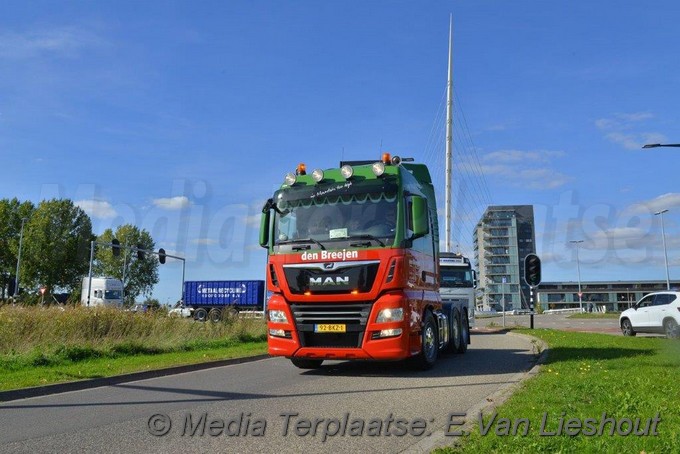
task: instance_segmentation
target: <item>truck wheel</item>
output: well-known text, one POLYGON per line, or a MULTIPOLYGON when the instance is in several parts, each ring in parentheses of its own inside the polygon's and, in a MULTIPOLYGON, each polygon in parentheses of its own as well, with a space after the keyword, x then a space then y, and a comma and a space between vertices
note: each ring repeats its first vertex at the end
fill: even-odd
POLYGON ((460 349, 460 345, 462 342, 461 330, 462 332, 460 316, 458 310, 452 309, 450 317, 450 339, 447 350, 452 353, 458 353, 460 349))
POLYGON ((424 324, 421 333, 421 352, 413 358, 413 362, 414 366, 421 370, 427 370, 433 367, 437 359, 439 346, 438 335, 438 330, 432 313, 428 310, 425 315, 424 324))
POLYGON ((220 322, 222 319, 222 314, 220 310, 221 309, 214 308, 213 307, 208 314, 208 318, 209 318, 211 322, 216 323, 220 322))
POLYGON ((195 311, 194 316, 194 317, 196 321, 205 322, 207 319, 208 314, 206 310, 204 308, 200 308, 195 311))
POLYGON ((470 332, 469 334, 469 324, 467 314, 463 312, 460 318, 461 322, 460 324, 461 328, 460 333, 461 334, 460 339, 459 346, 456 353, 463 354, 467 351, 470 332))
POLYGON ((323 364, 323 360, 310 359, 300 358, 289 358, 294 366, 301 369, 318 369, 323 364))
POLYGON ((235 307, 231 306, 225 309, 225 318, 230 320, 237 319, 239 315, 239 310, 235 307))

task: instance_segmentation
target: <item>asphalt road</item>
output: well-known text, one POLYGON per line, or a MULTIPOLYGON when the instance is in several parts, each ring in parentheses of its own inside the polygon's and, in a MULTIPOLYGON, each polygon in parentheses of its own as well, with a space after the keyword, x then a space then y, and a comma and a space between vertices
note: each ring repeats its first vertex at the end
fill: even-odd
POLYGON ((486 333, 474 335, 471 347, 465 355, 445 355, 430 372, 414 371, 399 363, 330 363, 317 371, 300 371, 284 359, 275 358, 141 381, 8 402, 0 404, 0 452, 140 452, 151 453, 182 452, 296 453, 303 452, 428 452, 433 445, 453 442, 455 437, 445 437, 444 432, 456 432, 460 427, 448 424, 449 419, 460 423, 461 417, 450 418, 449 413, 468 413, 467 417, 476 420, 481 407, 496 398, 524 377, 536 360, 529 338, 513 334, 486 333))

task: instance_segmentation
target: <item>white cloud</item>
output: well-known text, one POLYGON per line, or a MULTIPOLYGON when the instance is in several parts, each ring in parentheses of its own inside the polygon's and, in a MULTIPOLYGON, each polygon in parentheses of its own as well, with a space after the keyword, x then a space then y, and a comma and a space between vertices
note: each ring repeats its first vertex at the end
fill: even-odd
POLYGON ((550 162, 552 159, 557 158, 564 157, 565 153, 561 151, 532 151, 510 150, 499 150, 485 155, 484 159, 489 161, 509 163, 516 163, 520 162, 526 164, 526 162, 550 162))
POLYGON ((625 213, 638 214, 651 214, 667 209, 680 207, 680 193, 668 193, 649 200, 639 202, 629 206, 624 211, 625 213))
POLYGON ((531 189, 541 190, 558 188, 569 182, 572 178, 545 166, 531 167, 540 164, 546 164, 567 155, 561 151, 545 151, 500 150, 483 155, 483 162, 480 167, 482 173, 488 175, 494 175, 502 177, 514 186, 519 186, 531 189))
POLYGON ((81 29, 65 27, 50 29, 29 31, 24 33, 8 32, 0 33, 0 57, 6 58, 21 59, 51 55, 74 57, 83 49, 102 45, 103 41, 91 32, 81 29))
POLYGON ((85 200, 75 201, 74 204, 82 209, 89 215, 94 218, 103 219, 108 219, 113 218, 117 216, 117 212, 109 202, 101 200, 96 200, 85 200))
POLYGON ((626 121, 633 122, 640 121, 653 118, 653 114, 646 112, 639 112, 635 113, 629 113, 631 114, 622 113, 618 114, 619 118, 626 121))
POLYGON ((261 220, 262 215, 263 214, 259 213, 254 215, 245 217, 245 223, 250 226, 253 227, 257 227, 259 228, 261 220))
POLYGON ((215 239, 209 238, 196 238, 198 239, 194 239, 191 241, 193 244, 206 245, 214 245, 218 243, 219 242, 215 239))
POLYGON ((610 118, 603 118, 595 120, 595 126, 604 133, 604 137, 611 142, 621 145, 626 149, 635 150, 641 149, 644 144, 651 143, 659 143, 667 141, 665 136, 659 133, 653 132, 637 131, 634 129, 639 128, 639 123, 654 118, 654 114, 647 112, 638 112, 634 113, 619 113, 615 114, 610 118))
POLYGON ((179 210, 188 207, 191 203, 189 199, 185 196, 175 196, 177 197, 166 198, 162 198, 154 199, 152 202, 154 205, 160 208, 170 210, 179 210))

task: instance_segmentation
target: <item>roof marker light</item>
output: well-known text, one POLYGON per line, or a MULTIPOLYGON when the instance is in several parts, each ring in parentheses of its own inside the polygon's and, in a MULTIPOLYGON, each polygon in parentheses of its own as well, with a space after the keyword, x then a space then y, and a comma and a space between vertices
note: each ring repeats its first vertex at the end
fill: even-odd
POLYGON ((372 170, 374 174, 378 177, 382 176, 384 174, 385 170, 385 164, 382 162, 375 162, 372 166, 372 170))
POLYGON ((322 169, 315 169, 312 173, 312 177, 315 182, 321 182, 324 178, 324 173, 322 169))
POLYGON ((389 164, 391 160, 391 158, 390 153, 385 152, 385 153, 382 154, 382 158, 381 161, 386 164, 389 164))
POLYGON ((296 174, 299 175, 306 175, 306 165, 303 163, 299 163, 296 170, 296 174))
POLYGON ((346 180, 352 178, 353 174, 353 170, 352 166, 348 165, 343 165, 340 170, 342 175, 346 180))
POLYGON ((288 173, 285 175, 284 182, 285 184, 289 186, 291 186, 295 184, 297 179, 297 176, 293 173, 288 173))

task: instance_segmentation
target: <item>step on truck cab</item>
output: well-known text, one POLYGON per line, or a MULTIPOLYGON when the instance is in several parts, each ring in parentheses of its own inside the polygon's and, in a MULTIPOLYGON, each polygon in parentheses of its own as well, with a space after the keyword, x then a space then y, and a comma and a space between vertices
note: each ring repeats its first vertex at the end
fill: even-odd
POLYGON ((304 164, 299 165, 296 172, 286 175, 284 183, 263 206, 259 242, 268 250, 267 287, 271 295, 267 304, 268 346, 270 355, 289 357, 298 368, 317 368, 326 360, 401 360, 410 358, 421 368, 432 367, 442 349, 449 345, 449 326, 447 316, 442 310, 438 276, 439 239, 435 195, 427 166, 384 154, 380 161, 341 162, 339 167, 307 173, 304 164))

